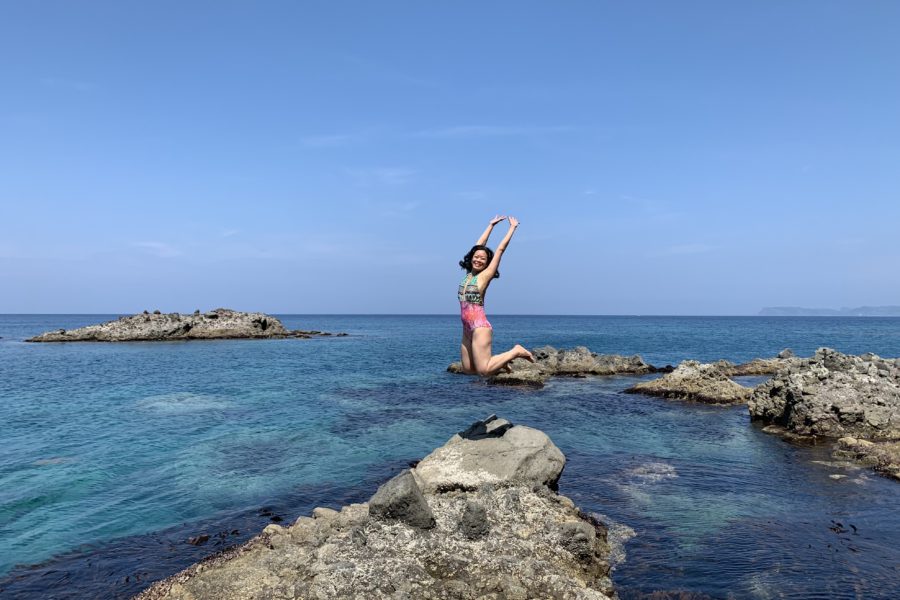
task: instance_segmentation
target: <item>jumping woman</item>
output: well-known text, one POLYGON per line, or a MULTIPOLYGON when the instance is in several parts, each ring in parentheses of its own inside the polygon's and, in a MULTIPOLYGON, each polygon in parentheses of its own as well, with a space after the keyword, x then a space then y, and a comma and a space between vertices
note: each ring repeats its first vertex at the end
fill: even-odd
POLYGON ((492 356, 492 327, 486 317, 484 309, 484 298, 489 285, 493 279, 499 277, 498 269, 502 256, 519 224, 518 220, 512 216, 508 218, 510 227, 495 253, 486 244, 495 225, 508 217, 497 215, 493 218, 477 242, 459 264, 467 272, 458 290, 463 330, 461 349, 461 362, 464 373, 491 376, 503 370, 509 372, 508 363, 516 358, 522 358, 534 362, 532 354, 522 346, 518 344, 504 353, 492 356))

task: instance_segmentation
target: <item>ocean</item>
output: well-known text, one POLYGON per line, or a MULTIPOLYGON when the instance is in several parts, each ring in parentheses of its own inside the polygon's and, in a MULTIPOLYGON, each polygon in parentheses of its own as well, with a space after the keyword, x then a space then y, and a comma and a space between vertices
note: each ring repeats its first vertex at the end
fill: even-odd
MULTIPOLYGON (((340 338, 104 344, 100 343, 27 344, 22 339, 48 330, 73 328, 112 319, 119 315, 0 315, 0 596, 16 598, 126 598, 209 554, 250 538, 270 522, 288 522, 319 507, 367 500, 380 484, 475 420, 491 414, 544 430, 568 457, 559 491, 609 524, 617 561, 612 577, 623 600, 642 598, 896 598, 900 585, 900 484, 831 459, 827 445, 796 445, 765 433, 749 420, 746 407, 712 407, 621 393, 643 377, 553 379, 543 390, 491 387, 476 378, 446 373, 447 364, 458 359, 460 330, 458 316, 279 315, 286 327, 349 333, 340 338), (201 534, 211 537, 199 546, 188 542, 201 534)), ((598 353, 639 354, 653 365, 675 364, 684 359, 741 361, 772 356, 786 347, 805 357, 824 345, 845 352, 900 357, 900 318, 493 316, 496 352, 515 344, 569 348, 583 344, 598 353)))

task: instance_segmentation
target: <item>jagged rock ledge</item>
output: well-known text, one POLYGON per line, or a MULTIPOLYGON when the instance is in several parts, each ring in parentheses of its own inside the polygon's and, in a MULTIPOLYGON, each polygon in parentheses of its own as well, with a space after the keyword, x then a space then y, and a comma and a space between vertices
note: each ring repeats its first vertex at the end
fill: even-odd
POLYGON ((639 383, 625 390, 625 393, 638 393, 668 398, 692 401, 710 404, 725 405, 745 404, 754 390, 739 384, 731 380, 728 374, 730 366, 719 363, 708 363, 704 364, 691 360, 681 362, 674 371, 654 380, 639 383))
MULTIPOLYGON (((537 362, 532 363, 523 359, 516 359, 510 363, 511 372, 498 374, 487 379, 488 383, 502 385, 519 385, 537 387, 543 386, 549 378, 554 376, 571 377, 604 376, 625 374, 636 375, 672 371, 672 366, 658 368, 646 363, 639 355, 627 356, 597 354, 582 346, 570 350, 564 349, 558 350, 550 345, 531 350, 537 362)), ((464 374, 461 363, 455 361, 446 370, 452 373, 464 374)))
POLYGON ((847 355, 828 348, 819 348, 813 357, 801 360, 779 372, 770 380, 756 387, 748 402, 751 419, 767 425, 764 430, 779 433, 787 437, 837 438, 836 452, 837 457, 858 459, 882 473, 900 479, 900 411, 900 359, 885 359, 870 353, 859 356, 847 355))
POLYGON ((138 600, 178 599, 305 598, 324 600, 351 598, 380 599, 570 598, 603 600, 616 597, 611 580, 606 529, 599 521, 582 513, 571 500, 553 491, 565 465, 565 457, 543 432, 490 416, 459 433, 419 463, 382 485, 368 503, 348 505, 337 511, 321 507, 287 527, 272 524, 246 544, 210 558, 152 586, 137 596, 138 600))
POLYGON ((749 362, 737 365, 726 360, 720 360, 713 363, 701 363, 693 360, 683 361, 672 372, 657 379, 639 383, 625 390, 625 393, 639 393, 668 398, 720 405, 734 405, 747 403, 754 389, 733 381, 731 377, 753 375, 769 375, 797 364, 802 360, 794 356, 792 351, 785 349, 773 358, 756 358, 749 362))
POLYGON ((258 312, 250 313, 219 308, 205 313, 198 311, 191 314, 148 312, 131 316, 123 316, 116 320, 71 330, 55 330, 24 340, 28 342, 68 342, 81 341, 104 342, 239 339, 306 338, 318 336, 346 336, 345 332, 334 334, 318 331, 287 330, 277 318, 258 312))

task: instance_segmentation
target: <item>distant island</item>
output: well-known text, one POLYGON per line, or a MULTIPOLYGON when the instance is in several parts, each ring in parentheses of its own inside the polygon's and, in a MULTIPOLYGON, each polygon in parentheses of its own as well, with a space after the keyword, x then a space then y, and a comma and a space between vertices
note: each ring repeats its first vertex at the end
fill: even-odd
POLYGON ((759 316, 824 316, 847 317, 900 317, 900 306, 893 305, 891 306, 866 306, 854 308, 843 307, 839 309, 810 308, 794 307, 765 307, 759 312, 759 316))

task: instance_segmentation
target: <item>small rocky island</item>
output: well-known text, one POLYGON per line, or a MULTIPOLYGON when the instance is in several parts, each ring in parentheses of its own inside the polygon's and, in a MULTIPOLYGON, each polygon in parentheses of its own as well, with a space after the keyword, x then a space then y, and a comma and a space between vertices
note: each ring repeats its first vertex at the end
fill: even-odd
POLYGON ((265 598, 366 599, 390 599, 562 598, 604 600, 616 598, 611 579, 606 527, 554 490, 565 465, 565 456, 543 432, 491 416, 459 433, 420 462, 382 485, 366 504, 350 504, 339 511, 317 507, 310 517, 301 516, 292 526, 268 525, 262 533, 242 546, 214 556, 156 584, 138 595, 137 600, 180 600, 265 598))
POLYGON ((900 480, 900 359, 885 359, 871 353, 858 356, 848 355, 822 347, 814 355, 778 372, 773 378, 754 389, 748 403, 751 418, 766 425, 766 430, 792 438, 823 438, 837 439, 836 457, 858 460, 885 475, 900 480))
POLYGON ((198 311, 191 314, 148 312, 131 316, 123 316, 116 320, 71 330, 55 330, 24 340, 28 342, 86 342, 166 341, 189 340, 238 339, 306 338, 317 336, 347 336, 343 333, 335 334, 317 331, 287 330, 276 317, 257 312, 251 313, 219 308, 205 313, 198 311))

